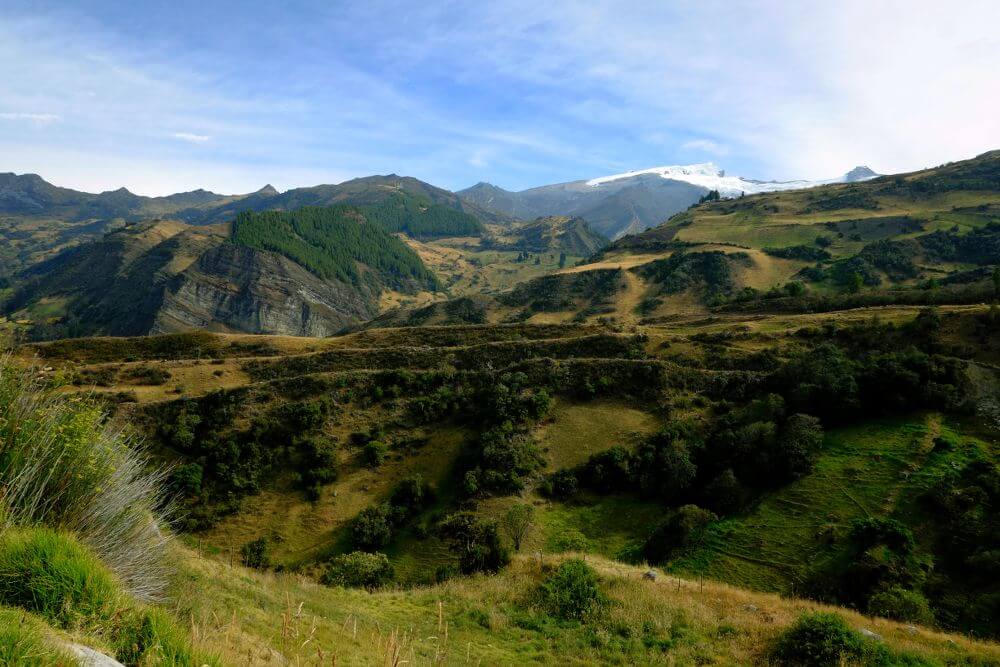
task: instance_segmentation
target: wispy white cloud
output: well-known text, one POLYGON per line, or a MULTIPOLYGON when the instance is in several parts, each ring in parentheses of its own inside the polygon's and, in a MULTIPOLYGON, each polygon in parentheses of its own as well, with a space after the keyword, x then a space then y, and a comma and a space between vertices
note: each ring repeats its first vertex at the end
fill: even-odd
POLYGON ((186 132, 177 132, 170 135, 174 138, 183 141, 193 143, 204 143, 209 141, 213 138, 208 135, 203 135, 186 132))
POLYGON ((46 113, 5 112, 4 112, 0 113, 0 119, 12 121, 23 121, 38 125, 47 125, 61 120, 60 116, 56 114, 46 113))

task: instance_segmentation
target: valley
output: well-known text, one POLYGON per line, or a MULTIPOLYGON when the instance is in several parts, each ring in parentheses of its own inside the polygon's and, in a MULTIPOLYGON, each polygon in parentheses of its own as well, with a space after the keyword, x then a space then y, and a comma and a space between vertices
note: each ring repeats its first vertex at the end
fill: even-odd
POLYGON ((879 657, 863 664, 993 664, 999 655, 995 579, 999 337, 1000 153, 920 172, 696 203, 649 230, 610 241, 582 218, 566 215, 511 222, 453 207, 456 199, 351 183, 349 203, 241 211, 231 219, 135 221, 22 268, 4 293, 5 329, 15 344, 6 363, 69 405, 94 403, 143 439, 175 500, 180 577, 212 594, 169 603, 192 629, 192 644, 232 662, 327 661, 332 652, 359 665, 400 658, 437 663, 547 661, 574 650, 581 662, 770 664, 780 638, 832 604, 850 632, 875 631, 882 639, 858 642, 879 657), (580 617, 562 617, 539 598, 561 572, 592 578, 602 603, 580 617))

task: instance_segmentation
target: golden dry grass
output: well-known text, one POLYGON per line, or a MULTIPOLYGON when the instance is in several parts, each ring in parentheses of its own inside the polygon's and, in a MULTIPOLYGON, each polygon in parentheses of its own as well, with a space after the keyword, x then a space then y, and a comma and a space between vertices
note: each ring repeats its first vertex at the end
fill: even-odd
POLYGON ((642 569, 590 556, 582 556, 599 572, 611 604, 604 614, 583 624, 553 622, 536 607, 534 590, 550 569, 567 556, 520 556, 500 575, 459 578, 432 587, 371 593, 323 587, 297 575, 257 573, 185 552, 180 590, 189 592, 176 600, 177 611, 187 619, 199 648, 219 654, 225 664, 266 665, 520 664, 525 663, 585 665, 601 664, 728 665, 767 664, 768 650, 780 632, 805 612, 821 610, 839 612, 851 626, 877 632, 892 650, 903 651, 927 660, 954 663, 973 658, 986 665, 1000 660, 1000 646, 801 600, 745 591, 721 584, 659 575, 655 582, 642 579, 642 569), (645 646, 641 637, 659 637, 664 643, 645 646))

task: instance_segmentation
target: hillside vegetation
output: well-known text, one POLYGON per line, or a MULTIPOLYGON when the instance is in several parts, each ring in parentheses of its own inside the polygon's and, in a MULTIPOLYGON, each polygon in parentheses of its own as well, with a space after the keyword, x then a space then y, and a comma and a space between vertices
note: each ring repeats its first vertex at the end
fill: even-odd
POLYGON ((366 265, 379 273, 363 277, 375 281, 379 275, 393 286, 405 287, 408 281, 432 289, 437 287, 436 279, 408 247, 376 224, 367 224, 363 214, 351 207, 339 206, 327 208, 302 208, 290 213, 274 211, 259 213, 244 212, 238 215, 233 223, 231 238, 235 244, 277 252, 293 260, 321 278, 353 284, 361 283, 363 278, 358 269, 359 264, 366 265))

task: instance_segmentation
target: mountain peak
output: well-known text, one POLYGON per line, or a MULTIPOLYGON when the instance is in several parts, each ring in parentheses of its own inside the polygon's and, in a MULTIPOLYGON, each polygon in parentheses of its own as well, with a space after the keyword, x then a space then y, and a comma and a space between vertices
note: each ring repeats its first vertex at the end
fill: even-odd
POLYGON ((878 177, 879 174, 867 166, 861 165, 862 166, 857 166, 845 174, 844 179, 845 182, 854 182, 868 180, 878 177))
POLYGON ((257 191, 252 194, 267 196, 274 196, 279 194, 279 191, 270 184, 266 184, 266 185, 257 191))

